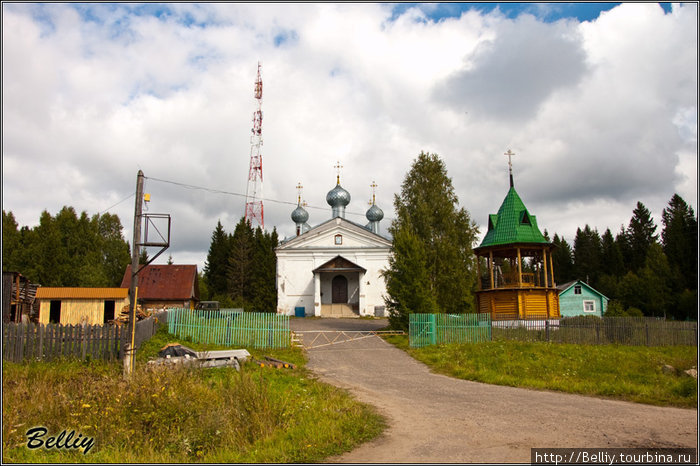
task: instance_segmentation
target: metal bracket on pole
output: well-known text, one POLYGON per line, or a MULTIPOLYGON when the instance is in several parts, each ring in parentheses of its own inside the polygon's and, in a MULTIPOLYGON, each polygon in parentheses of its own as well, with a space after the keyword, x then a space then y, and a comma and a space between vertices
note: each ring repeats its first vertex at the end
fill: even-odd
POLYGON ((145 232, 143 241, 137 244, 138 248, 145 247, 160 247, 161 249, 151 258, 144 264, 141 265, 133 274, 137 274, 145 267, 150 264, 169 247, 170 243, 171 223, 171 218, 169 214, 159 214, 154 213, 150 214, 141 214, 145 221, 145 232), (155 231, 157 237, 149 239, 149 226, 151 231, 155 231), (161 229, 168 232, 164 235, 161 231, 161 229))

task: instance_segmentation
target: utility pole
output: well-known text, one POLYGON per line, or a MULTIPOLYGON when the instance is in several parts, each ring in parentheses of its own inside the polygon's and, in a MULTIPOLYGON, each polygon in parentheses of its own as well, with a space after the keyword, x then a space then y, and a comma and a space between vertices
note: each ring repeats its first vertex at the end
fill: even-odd
POLYGON ((124 375, 129 376, 133 369, 134 345, 134 338, 136 318, 135 312, 136 306, 138 283, 137 274, 139 270, 139 249, 142 243, 141 237, 142 210, 144 182, 144 173, 139 169, 137 177, 134 221, 132 247, 132 255, 131 278, 129 293, 130 300, 128 333, 127 331, 124 355, 124 375))

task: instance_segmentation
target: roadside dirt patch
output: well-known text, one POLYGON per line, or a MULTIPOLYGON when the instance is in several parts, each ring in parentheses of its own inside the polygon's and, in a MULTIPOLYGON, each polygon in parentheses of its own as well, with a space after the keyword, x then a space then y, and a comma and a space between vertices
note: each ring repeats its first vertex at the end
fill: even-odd
MULTIPOLYGON (((389 427, 383 436, 344 455, 326 460, 341 463, 454 463, 497 462, 530 463, 530 448, 697 447, 697 410, 659 407, 583 396, 492 385, 456 379, 430 372, 429 368, 377 337, 373 337, 309 350, 309 367, 323 381, 347 389, 360 400, 376 406, 389 422, 389 427)), ((344 330, 364 330, 369 325, 382 328, 382 321, 363 321, 359 319, 319 319, 317 329, 329 330, 335 326, 344 330)), ((312 320, 300 324, 293 321, 292 330, 298 330, 300 325, 309 330, 312 320)))

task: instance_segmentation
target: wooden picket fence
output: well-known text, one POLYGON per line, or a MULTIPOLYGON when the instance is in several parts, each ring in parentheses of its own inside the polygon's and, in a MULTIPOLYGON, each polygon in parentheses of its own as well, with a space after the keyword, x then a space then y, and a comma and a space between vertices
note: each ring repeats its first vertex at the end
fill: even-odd
POLYGON ((3 327, 2 352, 4 360, 20 363, 24 361, 39 360, 51 360, 59 358, 94 359, 116 360, 120 356, 120 341, 122 329, 118 326, 102 325, 75 325, 20 323, 5 323, 3 327))
POLYGON ((698 322, 671 321, 650 317, 606 317, 600 318, 591 316, 579 317, 564 317, 560 319, 526 320, 512 320, 492 321, 492 340, 543 341, 557 343, 586 344, 615 344, 641 346, 698 345, 698 322))

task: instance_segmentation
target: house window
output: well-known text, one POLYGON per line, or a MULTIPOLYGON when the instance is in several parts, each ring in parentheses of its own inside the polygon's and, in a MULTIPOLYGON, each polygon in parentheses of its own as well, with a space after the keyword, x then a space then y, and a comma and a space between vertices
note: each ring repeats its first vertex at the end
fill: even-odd
POLYGON ((342 245, 342 235, 338 234, 336 235, 335 236, 335 245, 342 245))
POLYGON ((574 290, 574 294, 579 295, 581 294, 581 285, 575 285, 574 290))
POLYGON ((583 308, 584 312, 595 312, 595 302, 591 300, 584 300, 583 303, 583 308))

